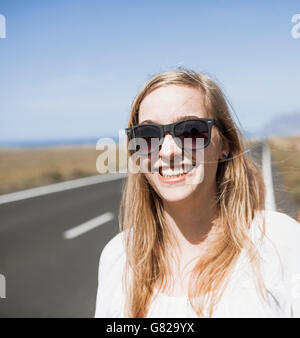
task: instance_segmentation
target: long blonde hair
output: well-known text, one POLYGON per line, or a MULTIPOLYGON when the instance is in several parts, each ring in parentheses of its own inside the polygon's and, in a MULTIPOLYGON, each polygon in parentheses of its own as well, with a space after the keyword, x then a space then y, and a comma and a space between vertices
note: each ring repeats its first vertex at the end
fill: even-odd
MULTIPOLYGON (((129 127, 138 124, 138 117, 140 105, 144 98, 154 90, 160 87, 174 84, 199 89, 204 95, 206 108, 209 116, 216 118, 224 127, 225 133, 219 132, 222 140, 228 142, 230 149, 228 158, 218 164, 216 179, 218 197, 219 217, 214 221, 219 229, 218 235, 210 242, 209 247, 193 268, 190 280, 188 296, 192 306, 199 316, 212 316, 215 308, 222 295, 234 266, 243 248, 245 249, 250 259, 251 265, 257 277, 257 284, 261 295, 263 296, 263 283, 260 272, 257 249, 249 234, 251 223, 257 211, 264 209, 265 195, 265 189, 260 169, 244 152, 244 146, 240 132, 233 120, 224 94, 214 80, 205 74, 186 69, 180 69, 161 73, 151 78, 144 86, 133 101, 128 124, 129 127)), ((125 307, 124 312, 126 317, 146 317, 149 309, 156 284, 161 291, 165 285, 170 271, 166 257, 166 248, 174 239, 167 229, 164 214, 162 201, 147 180, 143 173, 129 173, 124 184, 119 216, 120 229, 125 235, 126 261, 123 278, 123 285, 125 292, 125 307)), ((261 229, 264 234, 264 221, 261 229)))

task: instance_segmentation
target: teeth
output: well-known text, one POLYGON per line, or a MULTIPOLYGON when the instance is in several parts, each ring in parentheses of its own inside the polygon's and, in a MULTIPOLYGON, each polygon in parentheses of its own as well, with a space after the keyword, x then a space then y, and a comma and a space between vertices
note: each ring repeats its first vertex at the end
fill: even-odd
POLYGON ((185 174, 191 169, 184 168, 186 169, 180 168, 182 169, 174 169, 174 170, 169 168, 167 169, 162 169, 162 176, 167 177, 171 177, 180 175, 185 174))

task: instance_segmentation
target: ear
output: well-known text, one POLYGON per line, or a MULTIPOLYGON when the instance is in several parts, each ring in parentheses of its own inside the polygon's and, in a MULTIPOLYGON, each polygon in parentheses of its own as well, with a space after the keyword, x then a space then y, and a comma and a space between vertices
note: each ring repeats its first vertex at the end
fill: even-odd
POLYGON ((221 144, 220 151, 218 158, 222 160, 226 159, 227 158, 228 158, 230 150, 230 148, 227 140, 223 140, 221 144))

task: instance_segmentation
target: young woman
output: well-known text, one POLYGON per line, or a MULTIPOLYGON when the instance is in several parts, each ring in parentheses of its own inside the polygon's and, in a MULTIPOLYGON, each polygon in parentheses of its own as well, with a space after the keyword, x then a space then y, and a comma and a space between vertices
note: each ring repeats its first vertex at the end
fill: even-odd
MULTIPOLYGON (((277 212, 264 210, 265 189, 260 170, 245 153, 240 133, 231 116, 225 97, 216 83, 207 75, 184 69, 158 74, 148 81, 134 100, 127 129, 128 142, 143 141, 137 149, 140 155, 138 163, 140 169, 138 173, 129 172, 124 187, 119 218, 121 232, 105 246, 100 257, 96 317, 283 317, 300 316, 300 225, 287 215, 277 212)), ((134 155, 132 149, 128 156, 134 155)))

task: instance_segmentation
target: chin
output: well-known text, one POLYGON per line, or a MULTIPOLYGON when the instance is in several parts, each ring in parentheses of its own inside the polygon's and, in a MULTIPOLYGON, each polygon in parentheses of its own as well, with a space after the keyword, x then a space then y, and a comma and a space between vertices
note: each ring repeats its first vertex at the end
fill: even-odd
POLYGON ((193 191, 185 192, 187 191, 180 191, 180 189, 175 190, 177 191, 172 192, 164 191, 160 190, 159 193, 160 196, 163 201, 171 203, 172 202, 180 202, 185 200, 189 198, 193 195, 193 191))
POLYGON ((193 196, 196 190, 198 190, 203 183, 204 174, 202 170, 196 170, 199 171, 195 173, 191 177, 183 181, 170 184, 162 182, 159 176, 158 177, 159 173, 152 174, 148 176, 148 180, 150 181, 152 186, 157 193, 161 198, 163 200, 169 202, 177 202, 185 200, 193 196))

